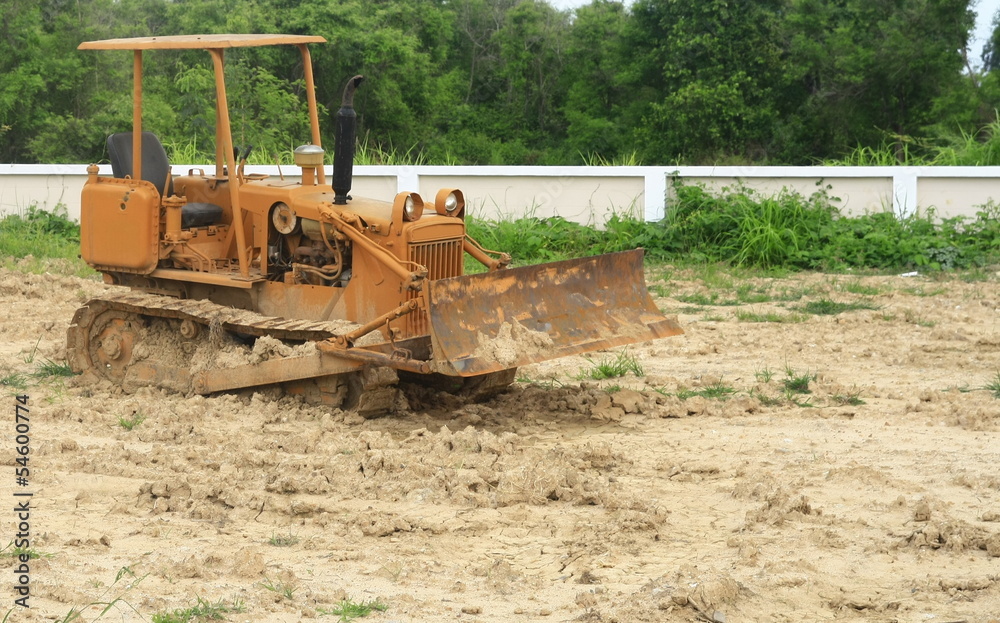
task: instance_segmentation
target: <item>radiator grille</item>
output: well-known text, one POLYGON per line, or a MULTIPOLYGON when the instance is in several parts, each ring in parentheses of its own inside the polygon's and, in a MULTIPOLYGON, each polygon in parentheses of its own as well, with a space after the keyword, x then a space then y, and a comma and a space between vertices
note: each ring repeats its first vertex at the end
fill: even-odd
MULTIPOLYGON (((458 276, 463 273, 463 239, 449 239, 429 242, 414 242, 409 245, 409 260, 428 268, 428 280, 458 276)), ((406 316, 407 320, 407 332, 409 336, 424 335, 429 332, 428 321, 425 312, 418 310, 406 316)), ((406 296, 410 299, 417 297, 417 293, 411 292, 406 296)))

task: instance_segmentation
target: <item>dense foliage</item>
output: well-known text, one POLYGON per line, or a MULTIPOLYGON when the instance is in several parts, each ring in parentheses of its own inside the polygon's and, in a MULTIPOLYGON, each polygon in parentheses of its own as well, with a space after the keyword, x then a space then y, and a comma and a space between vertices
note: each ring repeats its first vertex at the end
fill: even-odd
MULTIPOLYGON (((330 43, 312 47, 323 111, 336 111, 345 79, 359 72, 370 78, 358 93, 361 133, 370 162, 405 154, 408 161, 469 164, 694 163, 807 163, 875 150, 882 159, 924 158, 942 149, 992 143, 1000 92, 995 33, 979 70, 969 62, 968 40, 974 17, 971 0, 638 0, 630 5, 599 0, 572 11, 559 11, 542 0, 197 0, 0 0, 0 162, 85 162, 103 159, 103 137, 130 128, 131 56, 128 52, 82 52, 75 48, 82 41, 114 37, 231 32, 279 32, 323 35, 330 43)), ((300 62, 295 49, 229 51, 227 69, 236 144, 256 144, 261 159, 307 140, 300 62)), ((204 51, 146 53, 145 122, 175 154, 213 154, 211 68, 204 51)), ((989 158, 969 157, 980 164, 1000 164, 1000 149, 978 150, 989 158)))
POLYGON ((656 223, 614 216, 600 229, 578 225, 561 218, 524 218, 495 221, 470 221, 469 230, 484 246, 512 251, 516 263, 531 263, 644 247, 649 257, 677 262, 722 262, 764 268, 843 270, 853 268, 904 270, 937 270, 981 267, 1000 260, 1000 208, 991 204, 983 207, 974 220, 961 217, 941 219, 931 212, 899 218, 890 212, 843 217, 824 190, 807 197, 786 190, 774 197, 761 196, 752 189, 739 187, 712 194, 701 186, 674 182, 667 218, 656 223))

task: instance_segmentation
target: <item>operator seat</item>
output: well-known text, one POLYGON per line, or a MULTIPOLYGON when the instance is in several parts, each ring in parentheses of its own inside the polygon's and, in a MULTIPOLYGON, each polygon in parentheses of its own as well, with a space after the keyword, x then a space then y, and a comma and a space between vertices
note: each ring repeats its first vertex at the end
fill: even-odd
MULTIPOLYGON (((172 180, 168 182, 170 167, 166 152, 156 135, 150 132, 142 132, 142 179, 153 184, 162 198, 173 194, 172 180)), ((107 147, 114 178, 124 178, 132 175, 133 154, 132 132, 123 132, 110 135, 107 139, 107 147)), ((202 227, 217 224, 223 216, 223 208, 214 203, 185 203, 182 209, 182 228, 202 227)))

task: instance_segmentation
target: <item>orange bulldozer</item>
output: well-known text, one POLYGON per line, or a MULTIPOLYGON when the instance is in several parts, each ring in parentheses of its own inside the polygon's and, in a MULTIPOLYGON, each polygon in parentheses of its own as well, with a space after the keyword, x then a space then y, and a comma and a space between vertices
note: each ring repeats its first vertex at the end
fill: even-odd
POLYGON ((514 268, 507 253, 486 250, 466 233, 466 200, 460 189, 442 187, 426 200, 416 192, 401 192, 386 200, 351 196, 356 120, 352 96, 364 78, 357 76, 348 81, 336 119, 335 151, 329 183, 324 161, 309 44, 324 43, 323 37, 292 35, 192 35, 93 41, 79 45, 83 50, 127 50, 133 53, 133 128, 107 138, 113 177, 102 176, 93 164, 81 198, 81 248, 83 260, 104 275, 105 282, 129 289, 91 300, 77 311, 68 333, 68 357, 73 370, 95 381, 105 380, 128 391, 148 384, 180 392, 205 394, 276 384, 312 400, 371 416, 395 410, 405 403, 396 383, 401 379, 477 394, 495 393, 513 382, 518 365, 680 334, 676 319, 664 317, 651 301, 644 282, 642 250, 514 268), (311 131, 310 143, 293 150, 299 180, 246 172, 248 149, 234 150, 224 73, 224 52, 233 47, 291 45, 301 50, 311 131), (142 63, 145 50, 198 49, 207 51, 215 68, 216 164, 175 177, 158 137, 142 130, 142 63), (486 267, 486 272, 464 275, 466 254, 486 267))

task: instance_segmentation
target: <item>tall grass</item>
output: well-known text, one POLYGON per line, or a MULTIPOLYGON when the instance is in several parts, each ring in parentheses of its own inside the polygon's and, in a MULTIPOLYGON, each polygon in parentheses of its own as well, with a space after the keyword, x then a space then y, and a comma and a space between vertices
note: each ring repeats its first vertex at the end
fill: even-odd
POLYGON ((769 198, 744 187, 726 188, 716 195, 701 186, 684 184, 675 179, 668 223, 674 230, 674 241, 679 251, 705 261, 728 261, 737 265, 769 267, 806 265, 821 236, 834 222, 836 211, 831 200, 823 189, 808 197, 786 190, 769 198))
POLYGON ((51 212, 31 206, 16 214, 7 215, 0 220, 0 263, 8 267, 18 264, 20 268, 33 272, 53 271, 80 276, 92 276, 96 274, 80 258, 80 225, 68 219, 66 207, 60 204, 51 212))
POLYGON ((581 159, 586 166, 641 166, 643 162, 635 149, 630 152, 616 155, 609 159, 600 153, 592 152, 587 154, 579 153, 581 159))
POLYGON ((663 260, 705 263, 723 262, 746 267, 843 270, 851 267, 894 270, 918 268, 928 270, 980 267, 1000 259, 1000 206, 985 204, 975 218, 938 219, 932 211, 900 219, 891 213, 874 213, 851 217, 842 216, 824 189, 808 197, 786 190, 770 198, 743 187, 729 188, 717 193, 675 180, 667 218, 656 223, 615 215, 601 228, 582 226, 559 217, 542 218, 534 217, 467 220, 470 234, 489 248, 510 252, 516 263, 525 264, 643 247, 650 256, 663 260))
POLYGON ((972 133, 958 127, 957 133, 943 134, 932 140, 887 133, 877 146, 858 146, 840 159, 824 160, 821 164, 835 166, 1000 166, 1000 120, 995 120, 972 133))

